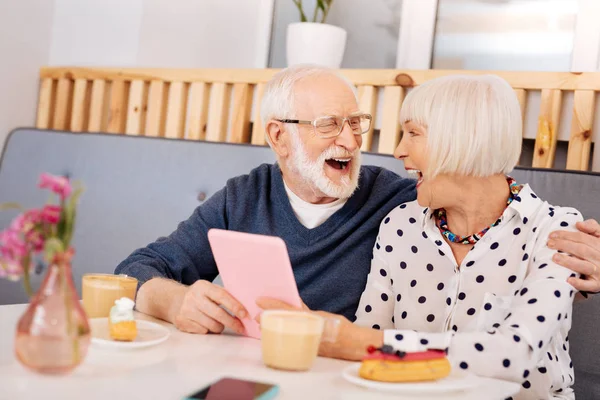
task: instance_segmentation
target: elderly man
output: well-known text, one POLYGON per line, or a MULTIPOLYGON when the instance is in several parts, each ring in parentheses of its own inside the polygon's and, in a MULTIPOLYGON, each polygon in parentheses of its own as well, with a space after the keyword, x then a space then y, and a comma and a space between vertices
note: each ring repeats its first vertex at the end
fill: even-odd
MULTIPOLYGON (((212 227, 281 237, 286 243, 301 297, 309 308, 341 314, 352 321, 369 273, 371 254, 381 219, 399 204, 414 200, 416 195, 414 183, 380 167, 361 166, 360 157, 361 135, 369 130, 372 116, 360 112, 352 85, 334 71, 318 67, 302 66, 282 70, 268 83, 262 105, 262 118, 269 142, 279 161, 273 165, 262 165, 245 175, 231 179, 224 188, 199 207, 168 236, 135 251, 117 267, 116 272, 135 276, 141 283, 137 296, 137 308, 141 311, 173 323, 181 330, 194 333, 219 333, 226 327, 238 332, 244 331, 240 319, 248 312, 224 289, 211 283, 218 273, 207 238, 207 231, 212 227), (226 312, 220 306, 227 308, 233 315, 226 312)), ((583 233, 559 233, 553 245, 580 258, 556 260, 566 266, 593 277, 596 281, 574 282, 585 290, 599 290, 600 271, 596 274, 596 266, 600 265, 600 229, 594 220, 580 226, 583 233)))

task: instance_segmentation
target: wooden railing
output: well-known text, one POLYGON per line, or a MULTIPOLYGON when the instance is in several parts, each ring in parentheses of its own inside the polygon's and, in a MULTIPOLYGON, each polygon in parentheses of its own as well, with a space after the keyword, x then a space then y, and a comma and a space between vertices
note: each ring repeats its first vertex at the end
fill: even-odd
MULTIPOLYGON (((40 73, 40 86, 37 119, 37 128, 86 132, 99 132, 240 143, 265 144, 264 129, 260 120, 260 102, 265 84, 277 70, 268 69, 127 69, 93 68, 41 68, 40 73)), ((374 131, 368 132, 363 139, 363 150, 392 154, 400 139, 399 110, 407 90, 432 78, 452 74, 471 74, 494 73, 507 80, 515 90, 525 116, 528 92, 541 91, 541 100, 532 166, 551 169, 554 164, 564 92, 574 91, 574 99, 566 168, 587 171, 590 160, 596 92, 600 91, 600 73, 550 73, 429 70, 417 71, 348 69, 340 71, 357 86, 360 109, 373 114, 378 123, 377 148, 374 148, 374 131)))

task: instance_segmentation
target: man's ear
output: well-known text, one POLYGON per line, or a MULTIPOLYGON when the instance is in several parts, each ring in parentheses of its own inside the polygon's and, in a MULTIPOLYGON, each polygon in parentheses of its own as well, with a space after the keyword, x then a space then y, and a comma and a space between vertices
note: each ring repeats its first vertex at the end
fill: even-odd
POLYGON ((290 154, 290 147, 289 132, 284 129, 284 123, 274 120, 268 120, 266 127, 266 133, 270 141, 272 148, 280 158, 287 158, 290 154))

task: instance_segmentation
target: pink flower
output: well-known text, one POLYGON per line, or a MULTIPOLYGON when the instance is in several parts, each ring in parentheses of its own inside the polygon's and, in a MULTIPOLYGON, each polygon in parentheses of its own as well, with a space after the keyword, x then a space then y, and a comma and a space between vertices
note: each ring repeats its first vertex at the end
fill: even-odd
POLYGON ((60 206, 54 205, 46 205, 41 211, 41 215, 40 215, 42 222, 53 224, 57 224, 60 219, 60 215, 62 210, 60 206))
POLYGON ((0 278, 5 278, 13 281, 17 281, 22 276, 24 272, 21 264, 19 261, 10 259, 0 260, 0 278))
POLYGON ((12 221, 10 226, 8 230, 13 231, 19 233, 26 233, 34 229, 38 225, 43 222, 43 215, 41 210, 35 209, 31 209, 19 215, 12 221))
POLYGON ((12 221, 9 229, 15 231, 21 231, 24 229, 25 219, 25 214, 23 213, 21 214, 20 214, 12 221))
POLYGON ((32 209, 27 211, 23 215, 23 220, 21 228, 21 232, 26 232, 30 230, 35 226, 42 222, 42 211, 38 209, 32 209))
POLYGON ((39 187, 49 189, 60 196, 62 200, 63 200, 71 194, 72 188, 70 183, 68 179, 64 177, 51 175, 46 173, 42 173, 40 177, 39 187))
POLYGON ((20 236, 19 232, 10 229, 0 232, 0 245, 1 243, 0 252, 8 258, 17 258, 19 259, 25 256, 27 252, 27 247, 25 243, 20 236))
POLYGON ((28 245, 36 252, 42 251, 44 247, 44 243, 45 241, 42 232, 36 229, 33 229, 25 234, 25 240, 28 245))

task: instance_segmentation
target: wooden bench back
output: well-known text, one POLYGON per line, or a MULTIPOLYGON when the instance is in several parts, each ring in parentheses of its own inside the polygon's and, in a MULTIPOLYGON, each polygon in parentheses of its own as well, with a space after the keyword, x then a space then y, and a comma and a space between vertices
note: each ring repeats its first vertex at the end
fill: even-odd
MULTIPOLYGON (((265 144, 264 129, 260 120, 260 102, 265 84, 277 71, 273 69, 175 69, 41 68, 40 73, 40 85, 36 127, 42 129, 50 129, 80 132, 99 132, 240 143, 265 144)), ((451 74, 471 74, 494 73, 507 80, 515 90, 525 116, 528 92, 541 91, 541 100, 532 166, 553 168, 564 92, 573 91, 574 95, 566 169, 587 170, 590 159, 596 92, 600 90, 600 73, 504 72, 432 70, 368 70, 348 69, 340 71, 357 86, 360 110, 373 114, 379 128, 377 134, 372 130, 364 136, 363 150, 391 154, 400 140, 399 111, 407 90, 430 79, 451 74), (373 140, 376 135, 376 149, 373 140)))

